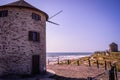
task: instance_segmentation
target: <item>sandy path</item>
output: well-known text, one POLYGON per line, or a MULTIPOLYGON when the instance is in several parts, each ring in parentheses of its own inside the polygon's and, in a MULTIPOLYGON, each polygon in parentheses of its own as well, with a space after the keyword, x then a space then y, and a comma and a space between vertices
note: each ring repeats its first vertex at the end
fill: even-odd
POLYGON ((76 79, 81 78, 94 77, 95 77, 100 74, 104 72, 104 68, 99 68, 99 69, 96 67, 91 67, 83 66, 69 65, 51 65, 47 66, 47 68, 52 70, 56 72, 57 75, 65 77, 74 78, 78 78, 76 79))

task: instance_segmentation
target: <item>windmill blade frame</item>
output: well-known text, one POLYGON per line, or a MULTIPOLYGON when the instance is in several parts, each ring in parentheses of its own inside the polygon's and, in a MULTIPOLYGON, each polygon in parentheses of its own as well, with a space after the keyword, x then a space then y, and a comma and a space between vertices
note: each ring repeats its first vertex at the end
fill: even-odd
POLYGON ((64 11, 62 10, 58 12, 52 16, 46 21, 48 22, 56 25, 60 25, 59 24, 51 21, 48 21, 62 12, 64 11))
POLYGON ((60 25, 56 23, 51 21, 46 21, 48 22, 56 25, 60 25))
POLYGON ((49 21, 51 19, 62 12, 64 11, 62 10, 60 11, 49 18, 49 21))

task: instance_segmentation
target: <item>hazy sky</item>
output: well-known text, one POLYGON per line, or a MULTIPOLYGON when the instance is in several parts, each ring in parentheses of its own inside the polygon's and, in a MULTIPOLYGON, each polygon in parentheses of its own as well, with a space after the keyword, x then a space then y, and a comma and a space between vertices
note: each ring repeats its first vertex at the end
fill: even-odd
MULTIPOLYGON (((104 50, 108 49, 108 45, 113 42, 119 44, 119 51, 120 49, 120 0, 25 0, 28 2, 39 9, 45 11, 50 17, 61 10, 63 10, 63 12, 51 19, 50 20, 59 24, 60 24, 60 26, 52 25, 54 24, 47 23, 47 31, 46 29, 47 35, 47 52, 91 52, 104 50)), ((0 5, 16 1, 17 0, 0 0, 0 5)))

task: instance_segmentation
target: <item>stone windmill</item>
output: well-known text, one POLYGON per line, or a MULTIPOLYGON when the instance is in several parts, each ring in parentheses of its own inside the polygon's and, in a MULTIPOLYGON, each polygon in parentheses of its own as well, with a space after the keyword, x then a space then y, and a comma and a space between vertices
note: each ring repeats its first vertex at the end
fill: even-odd
POLYGON ((112 42, 109 46, 109 51, 112 52, 118 52, 118 45, 116 43, 112 42))
POLYGON ((36 8, 25 1, 24 0, 20 0, 18 1, 1 6, 0 7, 0 75, 15 74, 37 74, 42 73, 46 71, 46 21, 48 21, 48 15, 44 12, 36 8))

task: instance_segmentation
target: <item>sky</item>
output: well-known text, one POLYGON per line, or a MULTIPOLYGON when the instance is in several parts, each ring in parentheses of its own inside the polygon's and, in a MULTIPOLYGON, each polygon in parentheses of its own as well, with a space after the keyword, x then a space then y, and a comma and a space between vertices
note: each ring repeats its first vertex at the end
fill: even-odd
MULTIPOLYGON (((46 22, 46 42, 47 52, 89 52, 100 51, 104 51, 109 49, 109 44, 113 42, 117 43, 119 47, 119 51, 120 49, 120 0, 24 0, 27 2, 31 4, 37 8, 45 12, 49 15, 49 17, 53 16, 53 15, 62 10, 64 11, 51 19, 49 20, 59 24, 61 24, 59 26, 46 22)), ((12 2, 17 1, 15 0, 0 0, 0 5, 3 5, 12 2)))

